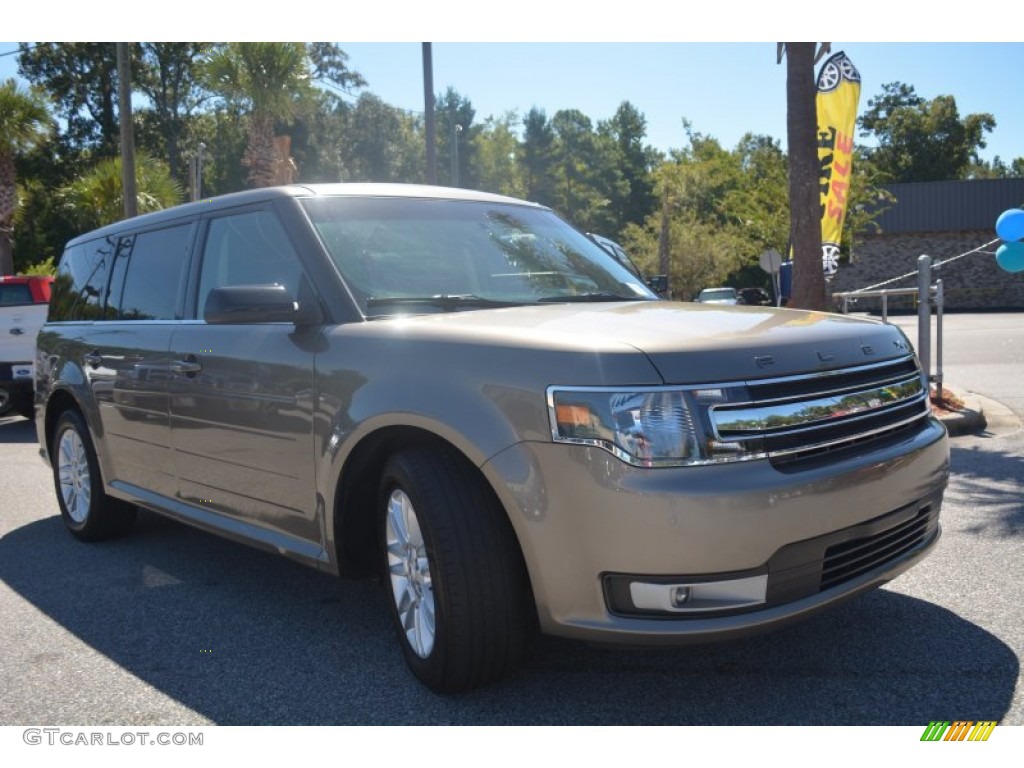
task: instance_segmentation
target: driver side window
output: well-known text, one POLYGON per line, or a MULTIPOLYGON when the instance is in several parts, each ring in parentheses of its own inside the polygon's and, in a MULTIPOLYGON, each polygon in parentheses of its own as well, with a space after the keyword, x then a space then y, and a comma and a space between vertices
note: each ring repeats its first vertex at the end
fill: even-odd
POLYGON ((204 246, 198 296, 197 311, 201 319, 209 292, 214 288, 232 286, 277 284, 284 286, 293 297, 297 294, 302 274, 302 268, 295 251, 276 216, 270 211, 259 210, 210 219, 204 246))

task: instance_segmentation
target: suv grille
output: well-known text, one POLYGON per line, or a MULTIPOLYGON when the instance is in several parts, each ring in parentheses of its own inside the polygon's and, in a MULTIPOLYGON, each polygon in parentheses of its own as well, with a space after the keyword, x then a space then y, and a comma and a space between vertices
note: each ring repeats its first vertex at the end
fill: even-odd
POLYGON ((884 436, 926 419, 930 411, 925 381, 914 359, 909 357, 885 363, 804 376, 747 383, 747 402, 713 406, 709 412, 716 439, 724 443, 739 443, 776 461, 789 461, 884 436))

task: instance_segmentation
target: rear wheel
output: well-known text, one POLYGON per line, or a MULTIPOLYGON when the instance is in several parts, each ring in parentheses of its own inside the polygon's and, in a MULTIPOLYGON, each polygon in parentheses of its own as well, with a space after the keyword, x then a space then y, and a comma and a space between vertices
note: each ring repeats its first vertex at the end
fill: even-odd
POLYGON ((382 477, 378 504, 386 584, 391 611, 407 663, 416 676, 431 689, 441 693, 456 693, 487 684, 507 674, 519 661, 525 644, 527 583, 518 544, 502 507, 479 473, 461 457, 442 449, 418 447, 399 452, 388 461, 382 477))
POLYGON ((87 541, 97 541, 123 535, 132 527, 136 516, 135 507, 105 494, 94 447, 83 418, 77 411, 69 410, 60 415, 53 433, 51 462, 53 467, 55 488, 63 520, 69 531, 78 538, 87 541))

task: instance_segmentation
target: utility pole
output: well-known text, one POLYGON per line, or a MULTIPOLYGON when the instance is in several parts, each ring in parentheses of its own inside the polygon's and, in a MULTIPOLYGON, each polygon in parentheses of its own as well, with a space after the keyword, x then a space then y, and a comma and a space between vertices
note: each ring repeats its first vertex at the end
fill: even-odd
POLYGON ((119 94, 119 113, 124 213, 126 219, 137 215, 137 196, 134 143, 132 121, 129 43, 119 42, 116 45, 119 94))
POLYGON ((425 41, 422 46, 425 108, 426 160, 426 172, 427 184, 437 185, 436 129, 435 124, 435 98, 433 90, 432 57, 432 44, 425 41))
POLYGON ((454 187, 459 187, 459 176, 458 137, 463 129, 461 124, 454 124, 452 134, 452 168, 451 175, 452 181, 451 185, 454 187))

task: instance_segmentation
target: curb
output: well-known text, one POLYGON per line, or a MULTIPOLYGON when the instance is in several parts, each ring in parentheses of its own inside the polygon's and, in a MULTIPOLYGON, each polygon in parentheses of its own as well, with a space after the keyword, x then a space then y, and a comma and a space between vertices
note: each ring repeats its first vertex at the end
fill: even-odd
POLYGON ((1022 428, 1021 417, 1008 407, 997 401, 973 392, 966 392, 944 384, 945 388, 961 399, 965 406, 960 412, 937 414, 938 418, 945 426, 950 437, 983 433, 989 436, 1012 433, 1022 428))
POLYGON ((978 433, 986 429, 987 425, 987 419, 980 398, 973 393, 964 392, 944 383, 943 388, 949 391, 961 400, 964 404, 964 408, 954 413, 941 413, 936 415, 946 428, 948 435, 952 437, 978 433))

